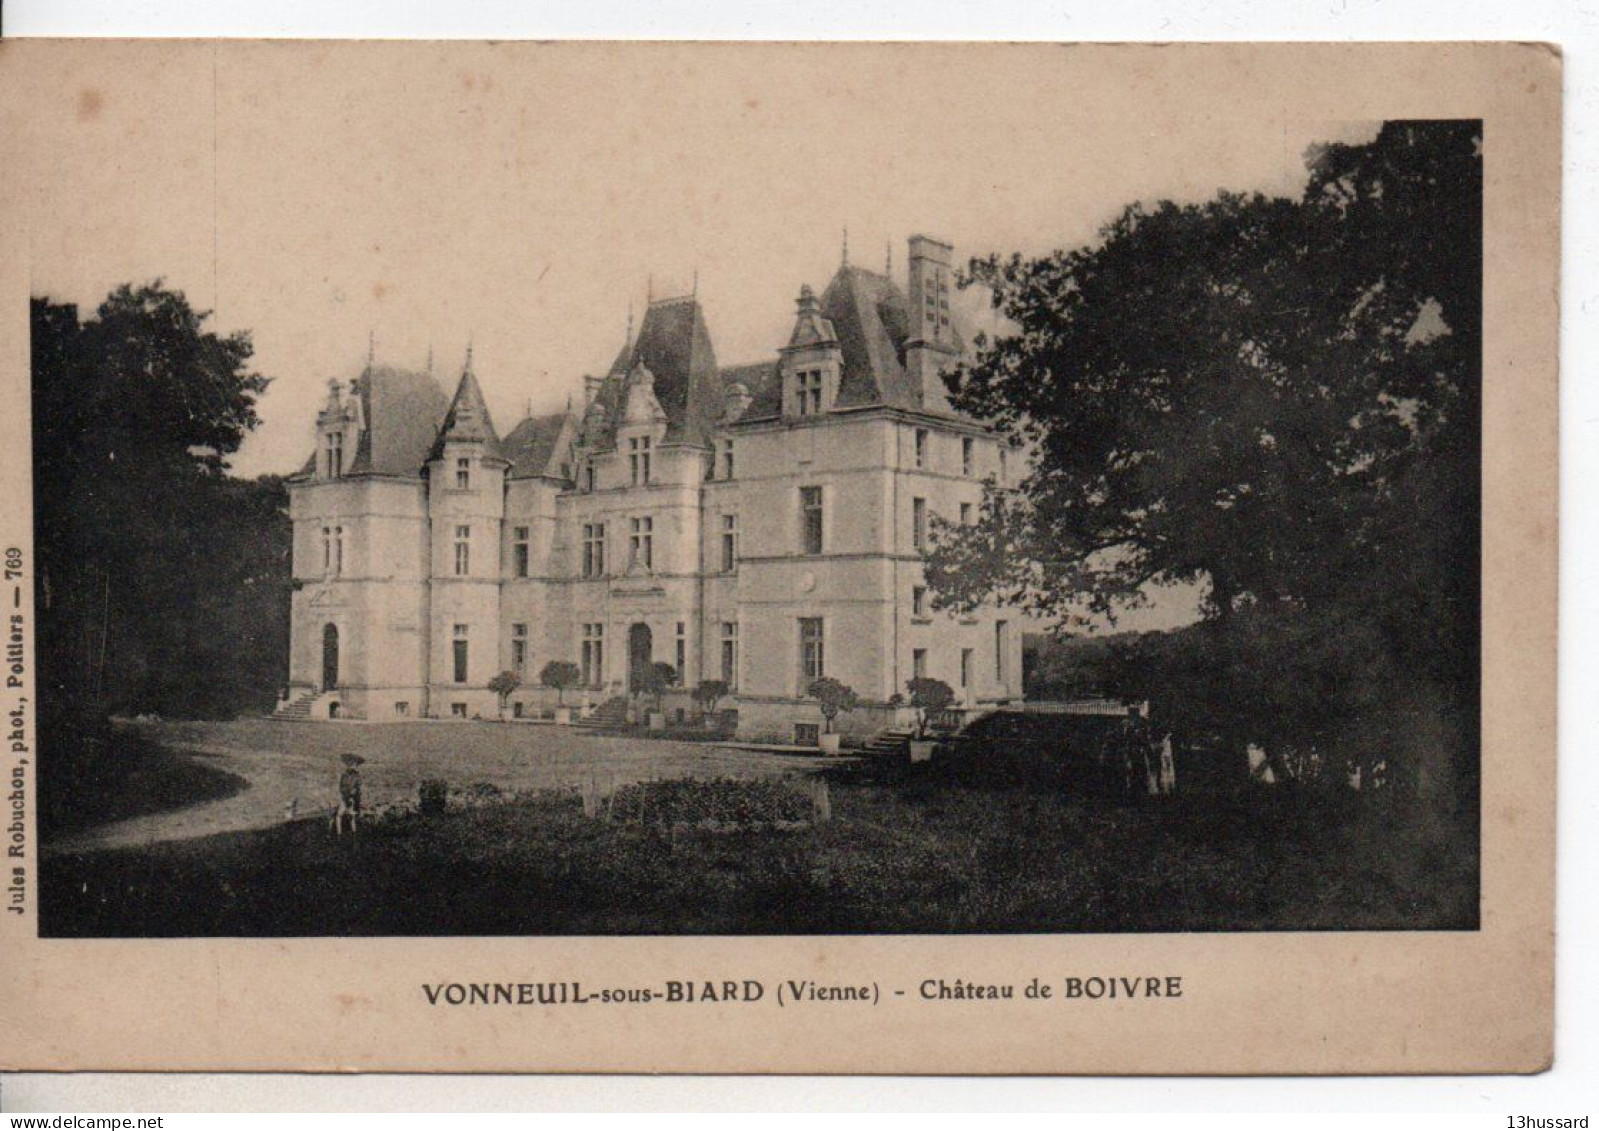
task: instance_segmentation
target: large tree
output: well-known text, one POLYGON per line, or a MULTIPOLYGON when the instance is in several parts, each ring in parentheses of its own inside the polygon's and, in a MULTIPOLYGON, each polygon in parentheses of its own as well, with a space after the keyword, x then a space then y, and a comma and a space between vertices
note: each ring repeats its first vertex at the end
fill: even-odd
POLYGON ((277 683, 288 578, 286 501, 281 480, 249 482, 226 477, 228 458, 258 421, 254 407, 268 380, 250 369, 252 349, 248 334, 219 335, 204 329, 207 315, 159 284, 116 289, 89 319, 80 319, 76 307, 36 297, 32 303, 32 384, 40 674, 47 732, 52 721, 70 728, 74 713, 96 718, 114 710, 226 714, 277 683))
POLYGON ((974 260, 968 278, 987 285, 1012 329, 980 344, 975 361, 950 375, 952 401, 1027 450, 1031 467, 1018 493, 989 491, 976 531, 936 522, 928 578, 940 603, 962 607, 995 594, 1053 617, 1113 613, 1144 601, 1164 583, 1190 582, 1204 587, 1209 655, 1228 657, 1217 698, 1244 713, 1248 703, 1285 727, 1325 731, 1339 713, 1371 708, 1364 684, 1419 670, 1428 698, 1464 715, 1475 711, 1481 252, 1481 127, 1473 122, 1387 123, 1368 144, 1321 147, 1310 154, 1307 191, 1297 200, 1225 193, 1203 204, 1129 205, 1092 246, 1042 257, 974 260), (1331 689, 1310 716, 1288 685, 1331 689))

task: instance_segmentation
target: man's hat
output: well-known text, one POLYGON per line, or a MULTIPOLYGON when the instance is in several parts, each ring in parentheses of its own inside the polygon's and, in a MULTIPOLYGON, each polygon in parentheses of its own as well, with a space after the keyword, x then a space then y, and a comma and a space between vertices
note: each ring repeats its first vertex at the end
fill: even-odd
POLYGON ((366 760, 364 757, 358 754, 346 752, 342 756, 342 761, 347 766, 355 766, 363 764, 366 760))

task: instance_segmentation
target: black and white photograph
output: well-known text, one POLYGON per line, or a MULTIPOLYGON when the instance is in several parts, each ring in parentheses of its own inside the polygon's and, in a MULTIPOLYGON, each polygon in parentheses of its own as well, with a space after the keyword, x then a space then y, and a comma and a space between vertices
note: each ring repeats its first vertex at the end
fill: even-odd
MULTIPOLYGON (((1443 94, 1413 98, 1401 55, 1366 55, 1399 96, 1321 96, 1360 53, 1302 55, 1318 71, 1299 104, 1216 95, 1267 88, 1288 56, 1265 49, 1181 56, 952 45, 163 44, 160 58, 130 41, 28 68, 28 196, 26 433, 31 437, 31 541, 5 553, 15 662, 36 691, 10 717, 29 775, 30 868, 9 893, 45 945, 231 941, 441 940, 651 941, 686 965, 692 940, 888 940, 1098 947, 1094 966, 1052 959, 1044 980, 1107 1009, 1221 992, 1182 958, 1257 939, 1303 985, 1315 955, 1369 947, 1501 948, 1485 842, 1537 866, 1546 813, 1517 791, 1553 765, 1532 696, 1486 680, 1486 613, 1518 592, 1493 539, 1524 545, 1524 629, 1543 631, 1548 494, 1519 497, 1532 537, 1487 522, 1496 477, 1542 469, 1543 357, 1491 369, 1492 303, 1540 290, 1542 246, 1496 275, 1490 186, 1533 170, 1491 120, 1486 46, 1422 58, 1443 94), (1485 443, 1518 390, 1532 431, 1485 443)), ((943 1003, 1024 998, 1039 971, 960 966, 830 980, 823 949, 806 981, 729 968, 614 984, 615 1001, 943 1003)), ((403 988, 408 1010, 602 1000, 597 976, 539 959, 511 980, 466 961, 435 962, 403 988)), ((1543 882, 1523 886, 1530 925, 1543 882)))
MULTIPOLYGON (((230 262, 228 217, 218 217, 218 259, 189 275, 182 259, 103 264, 79 256, 38 277, 31 315, 43 846, 42 932, 51 935, 748 934, 1469 929, 1477 927, 1478 637, 1483 135, 1480 122, 1393 120, 1242 134, 1214 193, 1171 192, 1155 138, 1148 177, 1067 204, 1041 184, 1033 215, 984 231, 927 184, 935 130, 882 157, 926 204, 909 208, 891 175, 843 184, 826 151, 772 154, 793 170, 777 200, 718 199, 718 176, 684 155, 631 191, 681 195, 693 205, 677 228, 629 227, 626 204, 479 154, 432 202, 435 231, 395 230, 366 194, 410 191, 385 154, 355 156, 304 182, 321 203, 273 195, 271 165, 318 155, 273 153, 228 208, 305 210, 304 245, 230 262), (362 255, 360 270, 329 275, 311 244, 362 255), (519 194, 476 227, 483 193, 519 194), (505 258, 525 258, 506 287, 492 278, 505 258)), ((732 182, 771 192, 760 152, 723 156, 732 182)), ((539 131, 485 112, 482 130, 539 131)))

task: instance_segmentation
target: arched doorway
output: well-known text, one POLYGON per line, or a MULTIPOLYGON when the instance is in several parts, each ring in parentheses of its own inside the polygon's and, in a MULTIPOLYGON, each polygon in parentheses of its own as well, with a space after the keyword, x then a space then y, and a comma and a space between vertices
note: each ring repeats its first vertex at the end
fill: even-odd
POLYGON ((653 659, 652 634, 648 624, 636 623, 630 627, 628 638, 629 671, 628 684, 630 693, 639 694, 646 685, 647 673, 653 659))
POLYGON ((339 674, 339 634, 336 624, 329 623, 324 627, 322 657, 322 690, 332 690, 338 686, 339 674))

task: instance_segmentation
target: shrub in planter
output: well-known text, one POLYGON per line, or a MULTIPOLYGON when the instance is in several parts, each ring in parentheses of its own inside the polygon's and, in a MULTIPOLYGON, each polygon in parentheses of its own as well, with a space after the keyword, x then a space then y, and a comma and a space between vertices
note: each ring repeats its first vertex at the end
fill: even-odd
POLYGON ((487 686, 489 690, 497 694, 499 718, 503 721, 505 712, 505 708, 511 694, 515 692, 521 685, 521 679, 514 671, 506 670, 500 672, 490 680, 487 686))
POLYGON ((447 783, 440 779, 428 779, 421 782, 419 788, 419 812, 425 815, 436 815, 444 813, 447 807, 448 789, 447 783))
POLYGON ((570 712, 564 703, 564 691, 577 686, 581 678, 581 669, 575 664, 568 661, 551 660, 545 665, 540 674, 540 681, 543 686, 557 690, 558 703, 555 716, 556 722, 564 725, 570 722, 570 712))
POLYGON ((831 755, 839 751, 839 737, 834 731, 834 722, 840 713, 852 711, 858 704, 858 695, 853 689, 833 677, 823 677, 812 682, 807 691, 808 695, 818 701, 826 724, 824 732, 820 739, 820 748, 831 755))
POLYGON ((693 700, 700 709, 708 725, 715 726, 716 704, 729 693, 729 685, 723 680, 707 680, 701 682, 693 692, 693 700))
POLYGON ((945 681, 924 677, 908 680, 907 689, 910 693, 910 705, 916 712, 916 734, 909 744, 911 761, 918 762, 930 760, 936 744, 928 738, 928 726, 933 716, 949 707, 955 700, 954 690, 945 681))

